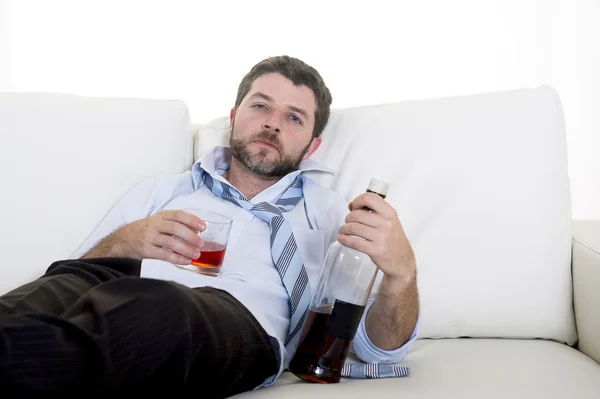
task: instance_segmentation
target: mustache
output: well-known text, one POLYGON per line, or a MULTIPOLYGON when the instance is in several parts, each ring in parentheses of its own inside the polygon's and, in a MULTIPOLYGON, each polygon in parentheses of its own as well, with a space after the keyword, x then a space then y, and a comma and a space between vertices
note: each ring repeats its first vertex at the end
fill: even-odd
POLYGON ((277 134, 272 132, 266 131, 263 130, 257 134, 252 137, 252 141, 264 141, 272 145, 280 151, 281 145, 277 134))

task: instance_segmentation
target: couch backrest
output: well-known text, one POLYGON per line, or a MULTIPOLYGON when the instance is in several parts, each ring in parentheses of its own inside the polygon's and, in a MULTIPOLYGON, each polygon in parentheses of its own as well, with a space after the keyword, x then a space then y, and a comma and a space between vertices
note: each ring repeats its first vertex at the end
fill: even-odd
MULTIPOLYGON (((333 111, 323 135, 324 143, 313 157, 337 171, 337 178, 320 178, 321 183, 339 192, 349 200, 363 191, 371 177, 383 178, 391 184, 388 200, 396 209, 416 253, 422 314, 420 337, 500 337, 545 338, 571 343, 576 340, 572 302, 570 263, 571 240, 569 183, 567 169, 564 119, 558 94, 548 87, 458 97, 414 101, 333 111)), ((203 124, 195 150, 196 158, 215 145, 228 145, 229 121, 224 117, 203 124)))
POLYGON ((44 93, 0 93, 0 179, 2 183, 0 198, 0 294, 41 274, 52 261, 69 257, 92 231, 112 206, 124 193, 141 180, 162 173, 180 173, 191 166, 193 156, 191 127, 187 106, 181 101, 105 98, 89 98, 71 95, 44 93))

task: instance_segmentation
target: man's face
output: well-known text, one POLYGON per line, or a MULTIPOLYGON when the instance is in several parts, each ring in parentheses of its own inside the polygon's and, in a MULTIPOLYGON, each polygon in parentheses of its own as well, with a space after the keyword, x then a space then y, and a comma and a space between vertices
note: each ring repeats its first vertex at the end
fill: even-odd
POLYGON ((305 86, 295 86, 292 81, 277 73, 261 75, 254 81, 250 90, 236 110, 232 109, 230 118, 232 129, 230 144, 233 156, 253 173, 268 177, 281 177, 298 169, 300 162, 314 153, 321 142, 320 138, 313 139, 312 135, 315 122, 316 101, 312 90, 305 86))

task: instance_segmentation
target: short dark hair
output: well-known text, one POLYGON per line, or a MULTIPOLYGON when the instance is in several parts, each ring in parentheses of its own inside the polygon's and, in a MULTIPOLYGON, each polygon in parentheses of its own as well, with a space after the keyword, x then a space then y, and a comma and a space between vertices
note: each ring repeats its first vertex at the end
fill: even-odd
POLYGON ((244 77, 239 85, 235 105, 236 110, 250 90, 253 82, 262 75, 270 73, 278 73, 290 80, 297 86, 304 85, 311 89, 315 96, 317 106, 315 112, 315 125, 313 131, 313 138, 320 136, 324 129, 329 118, 332 99, 331 94, 319 72, 299 59, 287 56, 278 56, 265 59, 254 66, 244 77))

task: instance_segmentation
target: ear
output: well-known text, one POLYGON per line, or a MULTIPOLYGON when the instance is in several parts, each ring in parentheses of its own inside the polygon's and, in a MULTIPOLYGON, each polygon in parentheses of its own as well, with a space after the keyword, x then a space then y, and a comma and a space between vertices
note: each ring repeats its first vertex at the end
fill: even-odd
POLYGON ((232 108, 230 112, 230 128, 232 128, 234 123, 234 121, 236 110, 235 108, 232 108))
POLYGON ((322 142, 322 138, 319 136, 320 137, 313 138, 308 148, 308 149, 303 158, 303 160, 307 159, 318 149, 322 142))

